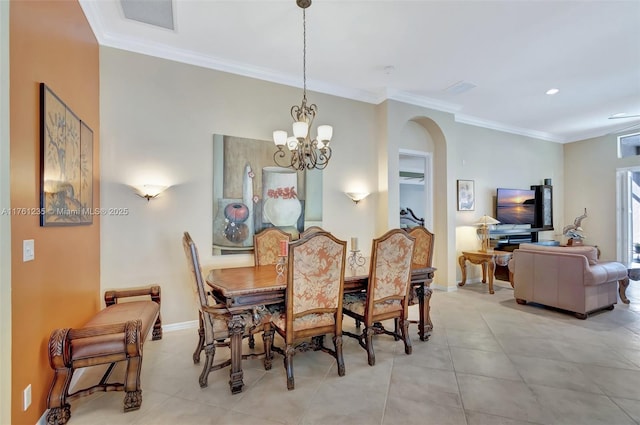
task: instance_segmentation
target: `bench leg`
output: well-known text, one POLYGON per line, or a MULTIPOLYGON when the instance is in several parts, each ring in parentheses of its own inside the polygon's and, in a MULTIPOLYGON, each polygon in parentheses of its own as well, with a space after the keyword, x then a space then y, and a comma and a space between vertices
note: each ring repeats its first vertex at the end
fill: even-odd
MULTIPOLYGON (((157 340, 162 339, 162 324, 160 311, 153 327, 152 336, 152 340, 157 340)), ((150 292, 151 300, 157 303, 159 307, 161 306, 160 291, 160 286, 155 285, 150 288, 150 292)))
POLYGON ((65 424, 69 419, 71 415, 70 406, 67 400, 68 393, 74 370, 71 366, 71 362, 67 355, 70 343, 68 339, 70 329, 56 329, 51 334, 48 345, 48 349, 50 365, 54 370, 54 376, 47 399, 47 407, 49 411, 46 418, 48 424, 52 425, 65 424))
POLYGON ((137 356, 128 358, 124 389, 126 393, 124 401, 124 411, 126 412, 136 410, 140 408, 142 401, 142 392, 140 386, 140 376, 142 361, 142 356, 137 356))
POLYGON ((50 409, 47 415, 46 420, 49 425, 62 425, 67 423, 71 416, 70 411, 70 405, 67 405, 50 409))
POLYGON ((46 417, 47 423, 50 425, 62 425, 67 423, 71 415, 70 406, 66 399, 73 373, 72 369, 65 368, 61 369, 56 369, 53 382, 50 390, 47 402, 49 410, 46 417))

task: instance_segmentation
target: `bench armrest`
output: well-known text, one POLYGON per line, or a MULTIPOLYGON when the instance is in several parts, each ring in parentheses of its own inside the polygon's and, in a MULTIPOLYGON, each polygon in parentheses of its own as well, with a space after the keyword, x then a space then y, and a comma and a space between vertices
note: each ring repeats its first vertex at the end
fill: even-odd
POLYGON ((75 329, 67 328, 56 329, 51 333, 48 346, 49 363, 52 369, 67 368, 72 366, 72 341, 85 338, 89 338, 114 334, 123 334, 126 357, 132 357, 139 356, 142 351, 142 321, 138 319, 121 323, 79 328, 75 329))
POLYGON ((106 307, 117 303, 120 298, 134 297, 139 296, 143 296, 147 295, 150 296, 151 300, 155 302, 160 305, 160 294, 161 290, 159 285, 154 285, 147 287, 143 288, 120 290, 114 290, 106 291, 104 296, 106 307))

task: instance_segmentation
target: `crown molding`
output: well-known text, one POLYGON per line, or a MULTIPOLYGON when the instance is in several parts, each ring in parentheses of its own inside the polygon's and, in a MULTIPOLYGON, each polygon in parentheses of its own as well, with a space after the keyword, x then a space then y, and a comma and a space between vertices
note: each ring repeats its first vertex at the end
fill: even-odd
POLYGON ((389 99, 413 105, 450 113, 454 114, 461 110, 461 106, 456 104, 442 101, 402 91, 393 91, 389 90, 386 94, 386 99, 389 99))
POLYGON ((461 123, 495 130, 534 138, 559 143, 566 143, 566 139, 549 133, 533 130, 510 126, 497 122, 486 120, 472 116, 461 114, 455 114, 455 121, 461 123))
MULTIPOLYGON (((105 46, 203 67, 220 71, 298 88, 302 87, 299 75, 288 75, 268 69, 204 55, 196 52, 170 47, 165 45, 132 38, 123 37, 106 31, 95 1, 78 0, 99 44, 105 46)), ((566 138, 544 132, 508 126, 504 124, 458 113, 463 108, 459 105, 401 91, 391 90, 383 90, 377 93, 369 91, 350 88, 316 80, 307 80, 308 89, 319 93, 326 94, 377 105, 388 99, 443 112, 454 114, 456 122, 462 123, 495 130, 560 143, 567 143, 566 138)))

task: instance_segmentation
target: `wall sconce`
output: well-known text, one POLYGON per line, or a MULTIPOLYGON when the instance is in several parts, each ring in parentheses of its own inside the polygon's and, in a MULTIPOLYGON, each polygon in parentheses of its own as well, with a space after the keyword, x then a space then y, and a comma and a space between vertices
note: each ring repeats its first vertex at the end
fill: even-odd
POLYGON ((362 200, 366 198, 369 194, 370 193, 364 192, 345 192, 345 195, 349 197, 355 204, 357 204, 362 200))
POLYGON ((137 195, 144 198, 148 201, 151 199, 156 198, 157 196, 168 188, 168 186, 154 185, 144 185, 136 190, 138 191, 137 195))

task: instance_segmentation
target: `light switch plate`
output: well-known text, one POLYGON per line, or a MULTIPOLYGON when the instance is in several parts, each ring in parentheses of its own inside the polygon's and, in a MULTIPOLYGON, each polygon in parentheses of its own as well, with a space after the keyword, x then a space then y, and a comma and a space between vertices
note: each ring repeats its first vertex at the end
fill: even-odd
POLYGON ((35 259, 35 245, 34 240, 23 240, 23 262, 32 261, 35 259))

